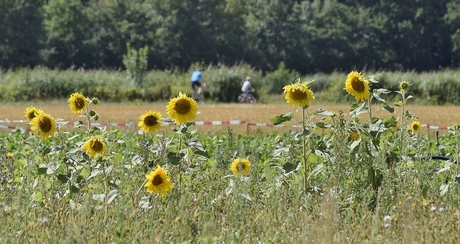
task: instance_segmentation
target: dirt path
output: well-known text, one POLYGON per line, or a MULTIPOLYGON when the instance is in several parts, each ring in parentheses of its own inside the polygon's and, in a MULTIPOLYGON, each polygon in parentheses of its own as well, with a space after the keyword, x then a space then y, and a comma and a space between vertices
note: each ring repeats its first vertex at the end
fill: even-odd
MULTIPOLYGON (((296 109, 287 104, 257 104, 253 105, 249 104, 207 104, 199 106, 199 113, 196 118, 197 121, 247 120, 253 123, 270 123, 270 119, 278 115, 293 111, 295 116, 300 116, 300 110, 296 114, 296 109)), ((91 105, 91 109, 95 110, 99 115, 99 123, 122 123, 133 122, 137 123, 139 116, 149 109, 162 113, 163 117, 167 117, 165 109, 167 102, 151 104, 143 103, 118 103, 91 105)), ((53 117, 71 121, 75 121, 85 119, 72 114, 65 101, 52 101, 52 102, 0 104, 0 121, 7 119, 12 120, 24 120, 24 110, 29 106, 32 105, 42 109, 53 117)), ((460 107, 450 106, 407 106, 406 110, 417 116, 422 124, 427 124, 441 126, 450 126, 456 123, 460 123, 460 107)), ((349 105, 322 105, 314 104, 309 109, 311 114, 319 108, 323 108, 332 112, 337 112, 341 110, 345 113, 349 113, 349 105)), ((398 107, 393 114, 375 107, 373 110, 376 116, 383 118, 394 116, 398 118, 401 115, 398 107)), ((198 128, 203 131, 213 133, 224 130, 221 125, 219 128, 207 129, 198 128)), ((280 128, 264 128, 260 127, 253 129, 263 132, 278 130, 280 128)), ((247 129, 243 128, 241 132, 247 129)))

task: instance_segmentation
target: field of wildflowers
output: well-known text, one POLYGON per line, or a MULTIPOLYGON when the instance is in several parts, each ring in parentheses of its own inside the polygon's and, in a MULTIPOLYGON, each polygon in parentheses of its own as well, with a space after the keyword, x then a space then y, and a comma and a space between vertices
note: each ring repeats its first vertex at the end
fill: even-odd
POLYGON ((341 243, 372 242, 395 243, 456 243, 460 234, 459 185, 459 125, 452 125, 448 133, 433 140, 420 133, 421 123, 405 107, 412 98, 407 92, 411 84, 401 80, 398 92, 401 98, 392 105, 402 108, 400 114, 384 99, 389 90, 372 88, 379 80, 353 70, 344 81, 344 90, 356 99, 347 115, 344 111, 308 110, 315 101, 314 92, 310 87, 313 81, 297 81, 284 87, 285 100, 298 111, 274 116, 272 120, 274 124, 292 123, 297 128, 290 133, 245 136, 235 134, 229 127, 225 135, 199 135, 194 124, 199 104, 182 93, 170 100, 165 109, 167 116, 163 117, 162 111, 146 111, 138 117, 138 132, 126 132, 92 125, 99 119, 97 107, 100 101, 77 91, 68 98, 69 109, 79 120, 72 132, 66 132, 53 116, 34 106, 27 107, 24 113, 33 133, 16 131, 0 135, 0 225, 0 243, 250 243, 341 243), (386 117, 375 117, 375 104, 389 113, 386 117), (176 123, 172 133, 163 133, 163 125, 176 123))

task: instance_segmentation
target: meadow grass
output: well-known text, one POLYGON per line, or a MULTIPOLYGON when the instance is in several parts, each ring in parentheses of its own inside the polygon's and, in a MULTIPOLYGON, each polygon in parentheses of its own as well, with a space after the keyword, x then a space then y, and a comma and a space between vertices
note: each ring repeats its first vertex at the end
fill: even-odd
MULTIPOLYGON (((346 114, 338 110, 321 109, 311 106, 294 109, 284 106, 284 113, 269 111, 267 105, 239 106, 238 115, 244 112, 256 119, 271 116, 271 122, 292 125, 288 131, 265 133, 235 133, 233 127, 227 126, 219 133, 203 133, 192 123, 185 123, 151 133, 145 133, 136 126, 128 130, 91 126, 97 116, 104 121, 105 114, 121 113, 124 108, 115 104, 110 111, 101 104, 97 105, 90 103, 86 112, 81 115, 71 114, 67 106, 68 119, 86 121, 69 131, 57 126, 57 132, 51 138, 41 138, 40 130, 33 133, 18 130, 0 134, 0 225, 0 243, 295 243, 457 243, 460 231, 459 188, 459 140, 460 126, 454 125, 437 139, 430 137, 416 126, 413 109, 409 114, 405 98, 394 113, 378 113, 390 109, 384 101, 374 108, 370 100, 348 106, 346 114), (153 180, 145 177, 158 166, 163 167, 174 187, 161 194, 147 192, 144 184, 153 180), (251 163, 246 175, 237 163, 236 172, 233 163, 242 158, 251 163), (84 147, 93 137, 101 139, 105 144, 99 147, 94 144, 88 148, 84 147), (431 160, 432 155, 448 156, 448 161, 431 160)), ((209 106, 200 107, 201 112, 194 120, 208 120, 212 117, 198 116, 210 113, 224 119, 230 108, 209 106)), ((138 122, 146 107, 139 112, 129 111, 131 121, 138 122)), ((29 123, 41 125, 38 118, 29 123)), ((25 114, 19 108, 14 114, 25 114)), ((39 106, 48 113, 48 107, 39 106)))

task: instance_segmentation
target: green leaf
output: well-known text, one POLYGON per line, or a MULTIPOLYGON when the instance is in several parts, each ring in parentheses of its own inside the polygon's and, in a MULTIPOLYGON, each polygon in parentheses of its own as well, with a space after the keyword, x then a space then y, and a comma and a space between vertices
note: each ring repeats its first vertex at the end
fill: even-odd
POLYGON ((68 175, 58 174, 57 177, 60 182, 65 184, 66 183, 68 182, 70 175, 68 175))
POLYGON ((210 157, 206 150, 205 150, 203 146, 198 139, 194 138, 191 138, 189 143, 187 145, 191 148, 193 152, 197 154, 205 157, 208 158, 210 157))
POLYGON ((290 121, 291 121, 292 118, 291 113, 285 113, 287 114, 282 114, 274 118, 270 119, 270 121, 275 125, 279 125, 285 122, 290 121))
POLYGON ((46 173, 48 169, 47 167, 43 167, 44 165, 43 166, 39 166, 39 167, 37 171, 39 175, 46 174, 46 173))
POLYGON ((37 192, 33 194, 33 201, 41 201, 43 196, 42 197, 42 193, 41 192, 37 192))
POLYGON ((373 93, 372 96, 381 102, 385 102, 385 99, 381 98, 380 95, 381 94, 373 93))
POLYGON ((398 107, 402 107, 402 101, 398 101, 394 102, 394 105, 398 107))
POLYGON ((357 103, 353 103, 350 109, 350 115, 351 117, 355 117, 360 114, 368 111, 368 109, 365 102, 364 102, 359 105, 357 103))
POLYGON ((395 111, 393 107, 390 107, 387 103, 383 103, 381 106, 381 107, 391 113, 395 113, 393 112, 395 111))
POLYGON ((457 183, 460 183, 460 176, 455 176, 455 179, 457 183))
POLYGON ((300 162, 296 162, 298 163, 285 163, 282 167, 284 171, 284 174, 289 174, 295 171, 297 171, 300 165, 300 162))
POLYGON ((169 163, 171 163, 173 165, 178 165, 180 162, 182 158, 177 155, 176 153, 172 152, 168 152, 168 155, 167 155, 169 163))
POLYGON ((329 128, 332 126, 323 122, 317 122, 316 125, 318 128, 323 128, 321 129, 329 128))
POLYGON ((322 108, 321 108, 317 110, 316 109, 315 114, 327 116, 329 117, 330 116, 336 115, 335 114, 329 111, 322 108))
POLYGON ((445 183, 444 183, 440 186, 439 191, 440 189, 440 194, 441 196, 445 195, 448 191, 449 187, 449 184, 445 183))
POLYGON ((106 203, 109 204, 115 199, 118 194, 118 190, 113 190, 111 191, 110 191, 108 195, 108 199, 106 203))
POLYGON ((385 128, 391 128, 397 126, 397 120, 393 115, 391 118, 387 118, 383 120, 383 124, 385 125, 385 128))

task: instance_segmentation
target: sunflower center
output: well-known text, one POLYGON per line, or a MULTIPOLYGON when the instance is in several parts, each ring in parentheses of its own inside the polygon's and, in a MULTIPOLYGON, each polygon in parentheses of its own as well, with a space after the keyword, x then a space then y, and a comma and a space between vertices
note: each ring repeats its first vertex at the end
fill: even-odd
POLYGON ((147 116, 144 120, 145 125, 149 126, 153 126, 157 124, 157 118, 154 116, 147 116))
POLYGON ((245 163, 240 161, 237 165, 237 168, 239 172, 244 171, 246 165, 245 164, 245 163))
POLYGON ((42 117, 39 121, 39 126, 41 131, 46 133, 47 132, 51 131, 52 127, 52 124, 49 118, 45 117, 42 117))
POLYGON ((102 151, 103 148, 103 144, 98 140, 94 140, 91 146, 91 148, 95 151, 102 151))
POLYGON ((354 90, 358 92, 363 92, 365 88, 364 83, 358 78, 356 78, 351 81, 351 85, 354 90))
POLYGON ((157 186, 163 183, 163 180, 160 175, 155 175, 153 179, 152 180, 152 184, 156 186, 157 186))
POLYGON ((308 94, 300 90, 294 90, 291 94, 292 99, 295 100, 303 100, 308 98, 308 94))
POLYGON ((84 99, 80 98, 76 98, 74 104, 77 110, 78 109, 83 109, 85 104, 85 103, 84 99))
POLYGON ((181 114, 186 114, 190 111, 191 107, 191 106, 190 102, 184 99, 178 100, 175 104, 174 110, 178 113, 181 114))

